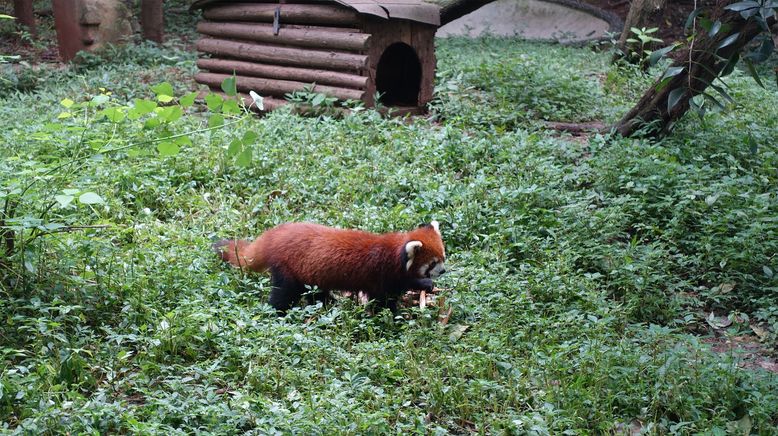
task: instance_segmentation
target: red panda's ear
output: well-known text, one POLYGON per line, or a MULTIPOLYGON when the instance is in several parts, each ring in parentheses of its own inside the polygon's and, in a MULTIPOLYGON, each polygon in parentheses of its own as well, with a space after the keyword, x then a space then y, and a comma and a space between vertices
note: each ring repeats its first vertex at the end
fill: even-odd
POLYGON ((412 267, 414 257, 419 251, 423 245, 422 241, 413 240, 406 243, 404 249, 405 247, 405 266, 406 270, 410 270, 411 265, 412 267))
POLYGON ((439 222, 435 220, 434 220, 429 223, 438 235, 442 235, 441 234, 439 226, 439 222))

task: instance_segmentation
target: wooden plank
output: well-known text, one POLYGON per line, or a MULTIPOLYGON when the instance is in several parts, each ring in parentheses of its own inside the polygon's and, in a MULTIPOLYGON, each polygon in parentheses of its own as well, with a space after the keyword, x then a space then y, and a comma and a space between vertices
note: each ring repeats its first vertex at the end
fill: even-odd
MULTIPOLYGON (((236 85, 238 90, 243 92, 254 91, 261 95, 279 96, 282 97, 287 93, 301 90, 310 85, 303 82, 240 76, 236 76, 236 85)), ((313 92, 323 93, 337 98, 343 100, 351 99, 356 100, 361 100, 364 94, 364 91, 327 86, 317 85, 313 87, 313 92)), ((210 87, 219 87, 223 80, 232 76, 227 74, 207 73, 198 73, 194 76, 196 82, 207 85, 210 87)))
POLYGON ((209 58, 204 58, 197 61, 198 68, 215 72, 230 74, 234 73, 242 75, 260 77, 291 80, 307 83, 312 83, 358 89, 366 88, 368 77, 333 71, 261 64, 232 60, 209 58))
POLYGON ((256 23, 229 23, 204 21, 197 24, 197 32, 217 37, 240 39, 284 45, 289 45, 305 47, 326 48, 342 50, 364 50, 369 46, 370 34, 358 33, 332 32, 315 28, 302 28, 290 29, 282 27, 277 35, 274 33, 272 24, 256 23))
POLYGON ((415 23, 412 27, 411 45, 416 48, 422 69, 422 74, 418 102, 418 106, 424 110, 433 97, 436 65, 436 60, 434 43, 435 27, 415 23))
POLYGON ((305 29, 314 28, 325 31, 332 32, 340 32, 363 33, 360 28, 352 27, 344 27, 322 26, 318 26, 299 24, 282 24, 280 29, 305 29))
POLYGON ((260 44, 241 42, 212 38, 202 38, 197 43, 197 50, 222 57, 229 57, 244 60, 250 60, 282 65, 300 66, 339 70, 357 70, 364 69, 367 65, 367 56, 349 53, 307 49, 282 47, 260 44))
POLYGON ((224 21, 249 21, 272 22, 276 7, 280 8, 281 14, 280 23, 343 25, 358 27, 359 15, 356 11, 341 7, 329 5, 260 3, 234 3, 232 4, 214 5, 206 9, 203 14, 204 18, 211 20, 224 21))

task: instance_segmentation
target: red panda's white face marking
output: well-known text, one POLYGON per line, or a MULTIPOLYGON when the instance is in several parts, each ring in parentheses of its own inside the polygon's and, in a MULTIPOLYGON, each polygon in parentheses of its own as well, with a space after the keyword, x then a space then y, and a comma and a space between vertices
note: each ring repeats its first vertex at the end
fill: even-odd
POLYGON ((409 241, 405 246, 406 256, 407 254, 406 270, 410 270, 413 263, 414 258, 416 254, 421 248, 423 245, 422 241, 415 240, 413 241, 409 241))
POLYGON ((445 268, 444 261, 434 256, 430 262, 423 265, 419 270, 421 276, 429 278, 434 279, 438 277, 446 271, 445 268))

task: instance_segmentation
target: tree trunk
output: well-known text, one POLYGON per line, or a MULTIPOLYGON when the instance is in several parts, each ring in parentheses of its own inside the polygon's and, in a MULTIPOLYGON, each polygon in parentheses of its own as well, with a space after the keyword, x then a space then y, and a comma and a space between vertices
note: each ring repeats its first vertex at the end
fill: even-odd
MULTIPOLYGON (((623 136, 631 136, 639 131, 642 135, 653 136, 661 136, 669 132, 675 122, 683 116, 690 107, 690 98, 703 93, 711 83, 729 64, 728 60, 736 60, 741 52, 762 30, 754 19, 744 20, 739 13, 723 8, 739 0, 719 0, 709 16, 712 22, 718 20, 722 23, 721 30, 712 37, 703 29, 697 29, 697 35, 690 47, 678 53, 668 72, 675 68, 684 67, 680 73, 673 76, 660 86, 663 80, 659 79, 648 89, 636 105, 613 127, 623 136), (717 49, 730 35, 737 39, 721 48, 717 49), (676 101, 668 111, 670 96, 676 101)), ((775 27, 775 17, 768 21, 769 26, 775 27)))
POLYGON ((36 37, 37 35, 37 31, 33 7, 33 0, 13 0, 14 10, 14 15, 20 24, 26 27, 31 36, 36 37))
POLYGON ((496 0, 438 0, 434 2, 441 7, 441 25, 444 25, 472 12, 487 4, 488 4, 496 0))
MULTIPOLYGON (((623 58, 634 63, 640 62, 642 55, 637 57, 630 56, 631 48, 635 48, 628 46, 627 39, 636 35, 632 33, 630 29, 634 27, 639 29, 649 27, 649 23, 654 22, 662 13, 667 0, 633 0, 630 6, 620 38, 617 45, 617 50, 614 54, 613 60, 615 61, 623 58)), ((644 49, 650 49, 647 45, 644 49)))
POLYGON ((163 4, 162 0, 141 0, 141 22, 143 38, 149 40, 159 43, 163 42, 164 35, 163 4))

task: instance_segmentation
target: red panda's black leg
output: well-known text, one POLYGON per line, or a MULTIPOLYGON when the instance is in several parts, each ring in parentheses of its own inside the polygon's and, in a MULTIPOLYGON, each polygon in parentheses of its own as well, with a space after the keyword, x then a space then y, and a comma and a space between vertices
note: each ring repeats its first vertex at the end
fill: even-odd
POLYGON ((318 302, 322 302, 322 306, 327 306, 331 302, 330 293, 320 289, 315 292, 311 292, 308 297, 308 304, 312 305, 318 302))
POLYGON ((303 285, 292 277, 281 270, 277 268, 270 268, 271 276, 271 290, 269 298, 269 304, 277 310, 281 316, 297 302, 299 301, 305 290, 303 285))
POLYGON ((380 297, 375 299, 376 308, 380 310, 386 308, 390 310, 393 314, 397 314, 398 310, 398 303, 397 299, 389 296, 380 297))

